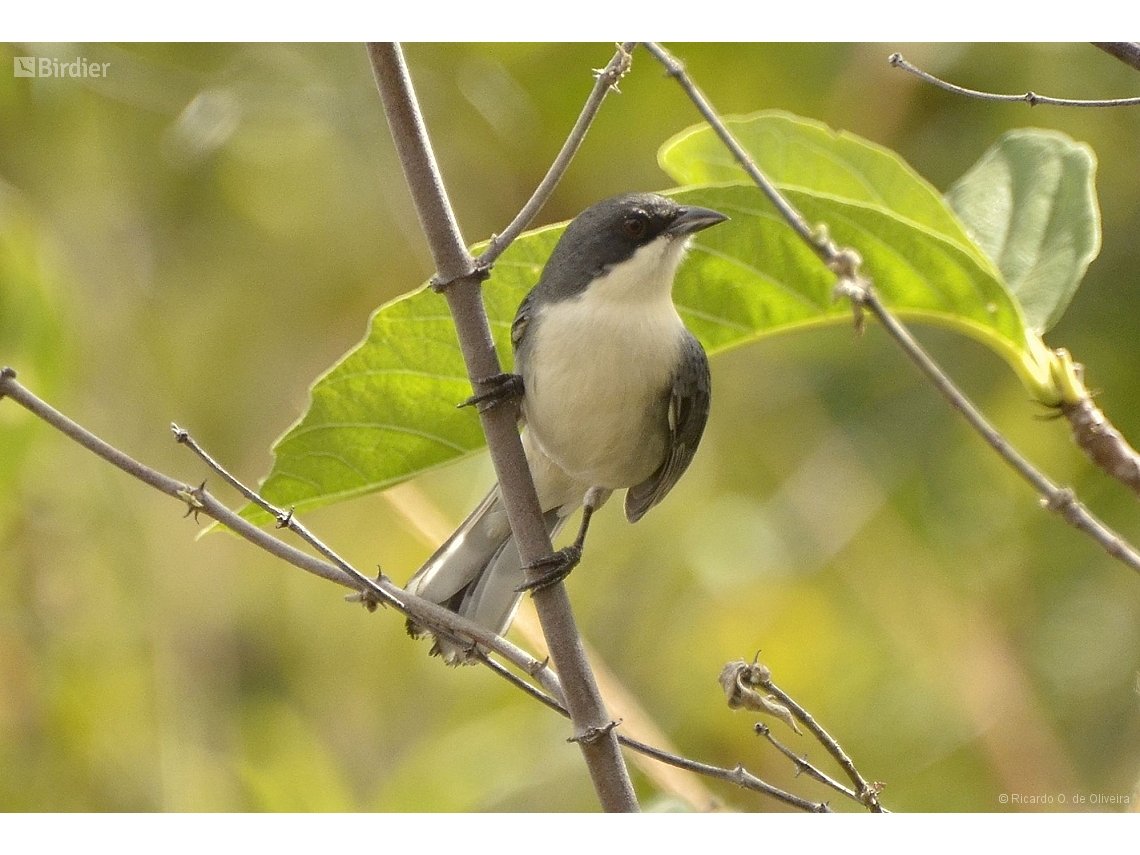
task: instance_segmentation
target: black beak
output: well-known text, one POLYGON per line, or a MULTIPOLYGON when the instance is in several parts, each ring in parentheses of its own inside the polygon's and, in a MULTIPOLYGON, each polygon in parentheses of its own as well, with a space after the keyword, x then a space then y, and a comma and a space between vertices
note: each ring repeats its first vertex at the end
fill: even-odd
POLYGON ((678 236, 689 235, 730 219, 726 215, 711 209, 694 206, 683 206, 674 220, 664 231, 669 235, 678 236))

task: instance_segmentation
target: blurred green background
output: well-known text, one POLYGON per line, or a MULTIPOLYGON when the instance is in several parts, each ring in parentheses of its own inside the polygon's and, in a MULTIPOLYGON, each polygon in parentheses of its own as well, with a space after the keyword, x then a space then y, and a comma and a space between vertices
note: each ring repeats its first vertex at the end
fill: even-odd
MULTIPOLYGON (((831 798, 752 733, 753 714, 728 711, 715 678, 725 662, 761 653, 779 683, 834 733, 894 811, 1117 810, 1135 807, 1140 764, 1140 579, 1038 505, 1036 496, 992 455, 873 325, 861 339, 846 326, 771 339, 715 358, 712 420, 693 468, 664 505, 631 528, 613 506, 599 516, 585 561, 567 583, 584 633, 618 679, 684 754, 749 770, 809 798, 831 798), (1052 797, 1042 806, 1001 802, 1002 794, 1052 797)), ((305 408, 308 383, 362 337, 370 310, 433 273, 361 45, 16 45, 0 46, 0 357, 31 389, 119 448, 172 475, 197 483, 206 473, 167 429, 175 420, 249 482, 269 471, 269 445, 305 408), (16 79, 5 70, 25 54, 110 63, 106 79, 16 79)), ((0 808, 7 810, 596 810, 596 802, 565 722, 482 669, 449 670, 406 637, 399 616, 344 604, 341 592, 222 534, 202 538, 180 507, 81 450, 10 402, 0 401, 0 808)), ((1140 93, 1140 74, 1088 45, 670 44, 720 111, 784 108, 893 148, 943 190, 1009 127, 1059 128, 1097 151, 1105 247, 1049 344, 1071 348, 1108 415, 1133 442, 1140 440, 1140 241, 1140 109, 1072 110, 973 101, 938 91, 886 65, 891 51, 967 87, 1072 97, 1118 97, 1140 93)), ((406 55, 465 237, 472 243, 502 229, 529 195, 563 140, 612 44, 411 45, 406 55)), ((681 92, 642 51, 538 222, 565 220, 602 196, 669 186, 654 157, 660 143, 698 118, 681 92)), ((991 352, 949 332, 921 329, 920 336, 1009 438, 1128 538, 1140 540, 1136 498, 1094 470, 991 352)), ((435 546, 382 495, 315 512, 306 523, 355 564, 405 581, 435 546)), ((418 499, 454 525, 493 480, 483 456, 422 478, 398 496, 418 499)), ((708 785, 724 808, 769 811, 778 805, 730 786, 708 785)), ((682 802, 634 770, 646 807, 683 808, 682 802)), ((830 769, 818 746, 785 730, 782 739, 830 769)))

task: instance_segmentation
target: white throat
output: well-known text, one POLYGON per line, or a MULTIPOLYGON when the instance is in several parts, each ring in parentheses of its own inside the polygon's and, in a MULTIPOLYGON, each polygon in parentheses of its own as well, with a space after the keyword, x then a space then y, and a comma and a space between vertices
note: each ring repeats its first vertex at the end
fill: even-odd
POLYGON ((531 439, 569 476, 587 486, 615 489, 631 486, 650 476, 663 459, 668 432, 664 404, 685 338, 684 326, 673 305, 671 292, 674 274, 684 254, 686 239, 661 239, 639 249, 633 256, 593 281, 583 294, 542 307, 535 323, 533 347, 524 370, 524 409, 531 439))
POLYGON ((594 303, 624 303, 642 306, 663 301, 672 306, 672 286, 676 272, 688 248, 689 238, 677 238, 663 237, 639 248, 627 259, 594 280, 583 294, 573 299, 594 303))

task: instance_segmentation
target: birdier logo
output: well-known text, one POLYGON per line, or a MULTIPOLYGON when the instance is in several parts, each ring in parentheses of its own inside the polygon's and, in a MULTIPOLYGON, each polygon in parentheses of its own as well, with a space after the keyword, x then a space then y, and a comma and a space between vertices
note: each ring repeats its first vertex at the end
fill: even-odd
POLYGON ((14 77, 67 78, 107 77, 110 62, 91 62, 83 57, 77 57, 72 61, 63 61, 53 57, 13 57, 14 62, 13 71, 14 77))

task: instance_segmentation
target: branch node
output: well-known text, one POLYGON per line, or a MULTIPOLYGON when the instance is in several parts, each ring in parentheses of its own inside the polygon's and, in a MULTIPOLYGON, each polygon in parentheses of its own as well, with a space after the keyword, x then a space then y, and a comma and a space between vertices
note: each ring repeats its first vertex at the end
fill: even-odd
POLYGON ((491 263, 473 263, 470 269, 450 278, 446 278, 437 273, 429 281, 429 285, 434 292, 443 293, 458 281, 466 279, 473 279, 477 282, 485 281, 490 275, 491 263))
POLYGON ((667 51, 662 50, 655 53, 658 59, 664 67, 666 76, 680 80, 685 74, 685 66, 683 62, 667 51))
POLYGON ((177 444, 188 444, 190 437, 188 431, 180 427, 175 423, 171 423, 171 429, 177 444))
MULTIPOLYGON (((847 298, 851 303, 854 328, 857 335, 862 335, 865 324, 865 309, 870 301, 870 282, 858 276, 851 276, 842 273, 833 290, 833 299, 847 298)), ((849 259, 842 263, 847 264, 849 259)), ((857 253, 851 252, 857 257, 857 253)))
POLYGON ((798 778, 808 770, 813 768, 809 762, 805 753, 803 757, 795 756, 791 758, 795 768, 794 776, 798 778))
POLYGON ((618 84, 631 67, 632 61, 632 55, 631 50, 626 48, 623 44, 617 43, 617 52, 614 57, 606 67, 599 69, 593 69, 594 78, 607 86, 608 90, 620 94, 618 84))
POLYGON ((178 498, 182 499, 187 505, 187 510, 183 518, 189 517, 193 513, 195 523, 199 523, 199 513, 205 509, 205 505, 204 500, 206 492, 206 481, 204 480, 198 487, 192 488, 184 487, 177 491, 178 498))
MULTIPOLYGON (((843 248, 841 249, 833 249, 828 265, 829 269, 842 279, 860 280, 859 272, 863 261, 860 254, 852 248, 843 248)), ((828 246, 833 246, 828 239, 828 246)))
POLYGON ((3 398, 6 393, 4 387, 7 381, 16 379, 17 372, 9 366, 4 366, 0 371, 0 398, 3 398))
MULTIPOLYGON (((1140 98, 1135 97, 1114 99, 1069 99, 1040 95, 1032 91, 1028 91, 1022 94, 1003 94, 969 89, 946 81, 918 68, 904 59, 897 52, 888 57, 889 65, 903 70, 934 86, 955 94, 993 102, 1026 102, 1031 106, 1044 105, 1087 108, 1130 106, 1140 105, 1140 98)), ((1130 60, 1124 60, 1132 64, 1130 60)))
POLYGON ((876 781, 874 782, 868 782, 862 790, 860 794, 860 799, 866 805, 870 806, 872 801, 877 803, 878 797, 885 788, 886 784, 884 782, 876 781))
POLYGON ((279 512, 276 517, 275 527, 279 529, 288 528, 292 525, 295 507, 291 506, 287 512, 279 512))
MULTIPOLYGON (((480 282, 484 281, 490 277, 494 263, 494 259, 487 259, 482 255, 474 260, 474 266, 472 275, 477 277, 480 282)), ((491 244, 494 245, 499 239, 499 235, 492 235, 491 244)))
POLYGON ((1075 493, 1071 488, 1065 487, 1054 491, 1040 500, 1043 507, 1051 511, 1056 512, 1067 518, 1073 511, 1077 504, 1075 493))
POLYGON ((0 371, 0 379, 6 380, 9 379, 14 379, 17 375, 15 369, 9 366, 4 366, 0 371))
MULTIPOLYGON (((344 597, 346 602, 360 602, 370 613, 376 611, 378 606, 387 604, 377 597, 375 593, 370 589, 366 589, 349 594, 344 597)), ((385 584, 391 581, 382 571, 379 565, 377 567, 378 572, 376 578, 377 585, 385 584)))
POLYGON ((586 728, 582 733, 568 738, 566 742, 577 743, 594 744, 606 737, 617 727, 622 723, 620 719, 616 721, 612 720, 603 726, 586 728))

